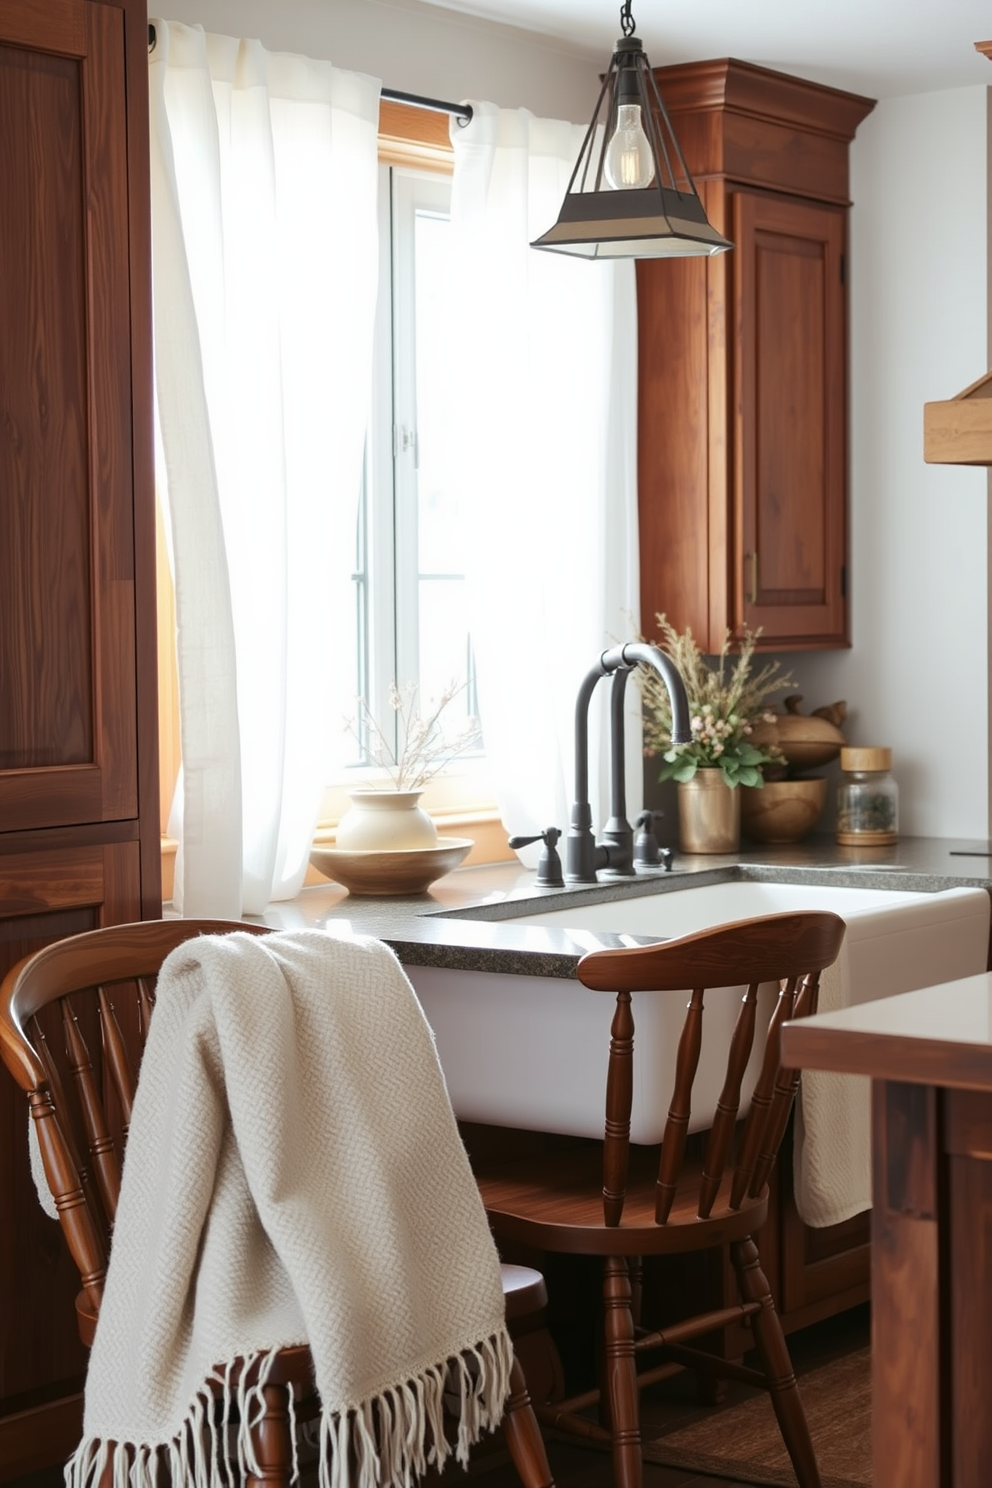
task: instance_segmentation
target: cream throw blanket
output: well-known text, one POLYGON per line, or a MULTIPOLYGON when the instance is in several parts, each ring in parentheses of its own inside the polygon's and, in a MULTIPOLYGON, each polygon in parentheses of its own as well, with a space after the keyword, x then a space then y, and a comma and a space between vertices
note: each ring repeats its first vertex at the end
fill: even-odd
MULTIPOLYGON (((174 951, 163 965, 130 1128, 110 1266, 86 1383, 83 1440, 66 1473, 72 1488, 98 1484, 112 1441, 129 1447, 114 1454, 113 1488, 153 1488, 168 1467, 174 1487, 228 1484, 214 1412, 218 1397, 231 1417, 230 1365, 241 1357, 265 1363, 280 1346, 310 1343, 320 1401, 320 1488, 343 1488, 352 1478, 361 1487, 404 1484, 453 1451, 465 1462, 471 1442, 501 1419, 511 1364, 499 1265, 480 1198, 455 1124, 429 1026, 397 958, 380 942, 307 930, 257 937, 241 933, 197 938, 174 951), (441 1423, 444 1396, 458 1404, 457 1441, 445 1443, 441 1423)), ((238 1445, 242 1465, 254 1466, 245 1421, 260 1410, 259 1387, 241 1391, 238 1445)))

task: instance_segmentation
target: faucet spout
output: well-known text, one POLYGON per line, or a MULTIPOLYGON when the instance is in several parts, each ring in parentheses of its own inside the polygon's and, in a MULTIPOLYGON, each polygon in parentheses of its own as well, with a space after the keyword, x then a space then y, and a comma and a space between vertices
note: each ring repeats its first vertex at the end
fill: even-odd
POLYGON ((674 664, 659 648, 646 642, 632 641, 603 652, 598 662, 584 678, 577 696, 575 720, 575 790, 566 845, 566 879, 571 882, 595 883, 600 869, 621 877, 634 875, 633 833, 626 816, 624 769, 624 734, 623 703, 627 675, 637 665, 646 665, 658 673, 668 692, 672 714, 672 743, 691 743, 690 709, 683 679, 674 664), (611 815, 600 844, 594 841, 588 782, 588 710, 593 692, 601 677, 614 675, 611 699, 611 815))
POLYGON ((637 664, 645 665, 657 673, 665 685, 669 697, 672 714, 672 743, 677 745, 692 743, 690 706, 683 678, 672 660, 656 646, 645 642, 636 641, 625 643, 620 649, 625 665, 632 667, 637 664))

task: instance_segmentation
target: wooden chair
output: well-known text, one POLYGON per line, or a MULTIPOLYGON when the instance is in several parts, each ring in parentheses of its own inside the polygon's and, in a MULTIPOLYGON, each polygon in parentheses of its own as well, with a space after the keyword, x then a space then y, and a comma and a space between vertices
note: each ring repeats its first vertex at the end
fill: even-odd
POLYGON ((819 1488, 820 1477, 785 1340, 754 1238, 768 1215, 768 1181, 793 1103, 799 1073, 780 1068, 779 1031, 783 1021, 815 1011, 820 971, 837 959, 845 931, 844 921, 832 913, 783 913, 727 925, 657 945, 592 952, 579 961, 578 978, 588 988, 616 993, 609 1056, 604 1140, 509 1164, 475 1162, 476 1175, 498 1244, 510 1242, 543 1251, 604 1258, 599 1389, 536 1410, 541 1421, 581 1436, 611 1442, 617 1488, 638 1488, 642 1480, 638 1389, 687 1366, 700 1369, 704 1379, 735 1377, 768 1389, 801 1488, 819 1488), (633 1092, 633 992, 689 996, 661 1149, 633 1146, 629 1139, 633 1092), (728 1246, 741 1303, 649 1332, 639 1324, 640 1259, 728 1246), (712 1128, 705 1138, 686 1141, 703 1029, 705 988, 746 987, 729 1045, 726 1072, 712 1128), (686 1345, 741 1320, 748 1319, 762 1368, 760 1373, 686 1345), (743 1126, 737 1129, 743 1078, 754 1045, 759 984, 780 983, 764 1041, 763 1060, 743 1126), (637 1360, 647 1350, 661 1350, 662 1364, 639 1370, 637 1360), (599 1424, 584 1413, 599 1402, 599 1424))
MULTIPOLYGON (((154 1001, 154 986, 161 963, 176 946, 193 936, 240 931, 267 933, 266 927, 226 921, 161 920, 98 929, 47 945, 12 968, 0 987, 0 1056, 28 1099, 50 1190, 83 1286, 75 1303, 82 1343, 91 1344, 99 1312, 120 1185, 121 1163, 141 1055, 154 1001)), ((248 1488, 288 1488, 293 1460, 287 1390, 295 1392, 297 1420, 318 1414, 308 1347, 282 1349, 264 1390, 266 1413, 252 1433, 261 1475, 247 1477, 248 1488)), ((515 1360, 502 1433, 525 1488, 552 1488, 551 1473, 519 1360, 515 1360)), ((547 1301, 543 1275, 529 1267, 503 1266, 503 1287, 510 1333, 532 1329, 547 1301)))

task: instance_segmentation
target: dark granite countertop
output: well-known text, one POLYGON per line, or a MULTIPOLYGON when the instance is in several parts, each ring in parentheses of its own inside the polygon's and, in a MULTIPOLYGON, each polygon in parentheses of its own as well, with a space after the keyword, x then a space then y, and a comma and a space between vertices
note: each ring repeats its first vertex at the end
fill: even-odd
MULTIPOLYGON (((813 836, 794 846, 747 848, 732 856, 676 854, 673 871, 561 889, 537 888, 534 873, 513 862, 458 869, 437 882, 428 893, 412 897, 357 896, 332 883, 304 888, 295 900, 270 905, 262 921, 280 928, 314 927, 373 935, 388 942, 406 965, 569 978, 573 975, 579 952, 562 930, 504 923, 509 917, 527 910, 551 911, 622 898, 740 880, 887 889, 931 893, 957 887, 981 887, 992 894, 992 858, 981 844, 941 839, 906 838, 889 849, 839 847, 830 836, 813 836)), ((597 931, 602 945, 618 945, 617 937, 597 931)))

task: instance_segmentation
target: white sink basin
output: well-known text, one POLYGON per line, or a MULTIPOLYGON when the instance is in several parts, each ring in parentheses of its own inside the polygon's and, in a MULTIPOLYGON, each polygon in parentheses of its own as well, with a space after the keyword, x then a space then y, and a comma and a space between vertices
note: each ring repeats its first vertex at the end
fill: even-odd
POLYGON ((862 922, 870 919, 878 935, 881 927, 935 926, 965 918, 980 918, 983 907, 987 934, 990 899, 983 889, 954 889, 935 894, 841 886, 827 887, 747 881, 737 881, 660 893, 649 894, 549 912, 529 912, 513 917, 511 923, 561 929, 583 949, 602 943, 588 932, 604 931, 644 939, 670 939, 730 921, 786 911, 824 909, 840 914, 848 924, 848 943, 862 922))
MULTIPOLYGON (((541 913, 529 911, 502 923, 524 927, 529 948, 581 953, 604 944, 603 936, 665 939, 736 919, 795 909, 830 909, 843 916, 849 928, 838 964, 825 975, 820 1005, 846 1006, 985 971, 989 940, 990 898, 983 888, 959 888, 933 893, 738 881, 722 884, 657 892, 541 913)), ((602 1136, 605 1071, 614 999, 562 978, 452 970, 406 966, 431 1024, 456 1114, 467 1120, 586 1136, 602 1136)), ((635 993, 635 1103, 631 1132, 636 1142, 657 1143, 662 1135, 685 999, 683 994, 635 993)), ((726 1043, 737 1012, 741 988, 708 994, 692 1131, 710 1126, 723 1075, 726 1043)))

